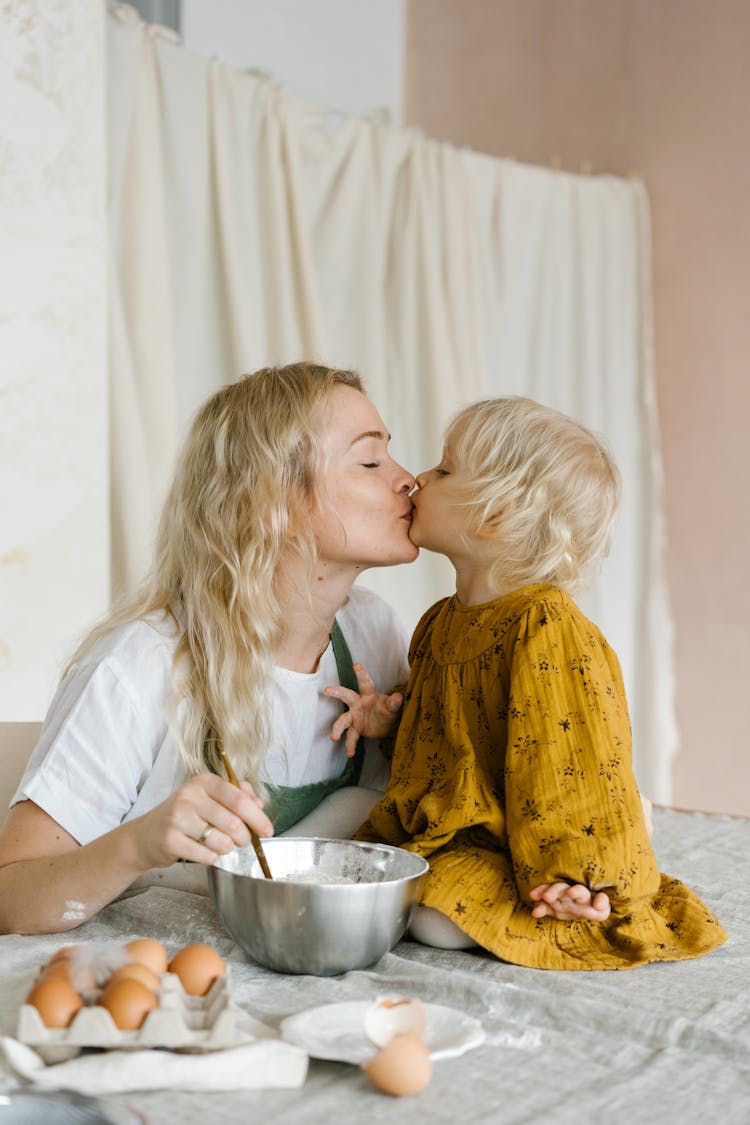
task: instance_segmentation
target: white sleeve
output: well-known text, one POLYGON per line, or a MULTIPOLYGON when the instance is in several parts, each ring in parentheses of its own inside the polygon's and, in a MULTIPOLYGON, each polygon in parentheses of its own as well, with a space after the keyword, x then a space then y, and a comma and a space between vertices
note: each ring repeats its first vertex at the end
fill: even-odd
POLYGON ((337 616, 351 653, 353 661, 362 663, 370 674, 379 690, 385 692, 392 690, 396 686, 405 684, 409 673, 408 657, 409 637, 405 627, 393 608, 378 595, 364 587, 354 587, 347 604, 337 616))
POLYGON ((105 661, 75 666, 63 679, 52 702, 39 742, 33 753, 12 803, 25 799, 34 801, 80 843, 84 844, 118 826, 130 811, 141 787, 152 767, 156 750, 165 734, 147 722, 123 682, 114 663, 105 661))

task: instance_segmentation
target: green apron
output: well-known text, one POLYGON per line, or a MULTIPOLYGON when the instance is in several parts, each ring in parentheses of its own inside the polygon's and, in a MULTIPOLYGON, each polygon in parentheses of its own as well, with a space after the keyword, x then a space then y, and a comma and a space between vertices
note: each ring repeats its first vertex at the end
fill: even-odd
MULTIPOLYGON (((277 835, 291 827, 319 805, 325 797, 343 787, 356 785, 360 777, 364 756, 364 745, 360 738, 354 757, 348 759, 341 773, 335 777, 296 787, 268 786, 270 802, 265 810, 274 825, 274 830, 277 835)), ((330 634, 340 685, 355 691, 359 691, 358 685, 349 648, 335 618, 330 634)), ((207 740, 204 746, 204 760, 209 770, 221 776, 224 772, 214 749, 214 740, 207 740)))

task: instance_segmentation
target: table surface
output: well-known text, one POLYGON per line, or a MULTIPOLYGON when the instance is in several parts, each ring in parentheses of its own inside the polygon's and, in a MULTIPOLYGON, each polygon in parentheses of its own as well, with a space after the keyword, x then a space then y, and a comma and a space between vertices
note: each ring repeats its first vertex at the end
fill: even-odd
MULTIPOLYGON (((654 844, 662 870, 689 883, 723 923, 731 936, 721 949, 697 961, 652 965, 624 972, 563 973, 525 969, 500 962, 480 952, 438 952, 404 940, 374 966, 330 979, 279 975, 252 963, 224 932, 209 897, 159 886, 116 902, 63 940, 72 941, 121 941, 150 934, 173 949, 193 941, 212 943, 231 965, 233 998, 240 1006, 272 1027, 291 1014, 326 1003, 373 999, 377 994, 396 993, 454 1007, 479 1018, 486 1032, 486 1042, 460 1057, 437 1060, 430 1085, 419 1097, 392 1099, 375 1091, 357 1066, 311 1059, 306 1083, 297 1089, 215 1093, 164 1091, 110 1095, 111 1104, 134 1107, 153 1125, 185 1125, 185 1121, 309 1123, 420 1123, 524 1125, 536 1122, 569 1125, 619 1119, 631 1125, 722 1121, 728 1125, 750 1123, 750 820, 656 808, 654 844)), ((13 936, 0 937, 0 1027, 5 1035, 14 1035, 17 1008, 39 966, 62 942, 60 936, 13 936)))

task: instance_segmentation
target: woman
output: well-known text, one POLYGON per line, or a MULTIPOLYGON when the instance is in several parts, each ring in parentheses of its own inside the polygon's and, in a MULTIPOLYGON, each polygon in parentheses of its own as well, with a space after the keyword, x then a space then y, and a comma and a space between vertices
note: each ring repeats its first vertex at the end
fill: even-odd
MULTIPOLYGON (((219 855, 250 842, 250 828, 265 837, 299 820, 338 788, 354 795, 353 785, 383 787, 388 770, 376 746, 347 750, 329 736, 340 705, 321 688, 336 681, 355 687, 350 654, 367 666, 380 686, 406 681, 406 636, 392 611, 372 592, 351 590, 357 575, 369 568, 413 561, 419 552, 409 539, 413 478, 388 454, 388 433, 355 373, 304 363, 262 370, 218 391, 199 411, 185 444, 159 527, 153 569, 138 594, 87 637, 64 676, 0 837, 0 932, 54 932, 70 929, 96 913, 146 872, 184 859, 208 866, 219 855), (219 772, 217 745, 226 753, 243 782, 237 790, 219 772)), ((349 831, 367 814, 372 794, 351 813, 349 831)), ((398 696, 383 706, 399 707, 398 696)))

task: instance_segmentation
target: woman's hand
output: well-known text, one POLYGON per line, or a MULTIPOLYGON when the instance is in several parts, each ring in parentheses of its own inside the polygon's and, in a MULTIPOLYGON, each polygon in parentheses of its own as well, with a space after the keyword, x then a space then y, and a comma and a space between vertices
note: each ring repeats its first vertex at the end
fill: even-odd
POLYGON ((0 933, 46 933, 67 931, 87 920, 122 893, 133 881, 153 867, 165 867, 182 858, 209 866, 219 855, 250 842, 250 825, 262 836, 273 835, 272 827, 250 785, 242 781, 240 789, 213 775, 203 774, 190 779, 163 803, 147 813, 121 825, 83 845, 30 799, 14 805, 0 833, 0 933))
POLYGON ((325 687, 324 694, 342 701, 348 709, 334 722, 331 733, 331 739, 337 742, 346 731, 346 757, 353 757, 360 736, 380 739, 390 734, 398 718, 403 702, 403 697, 399 691, 388 695, 379 692, 362 664, 353 665, 359 688, 359 693, 339 685, 325 687))
POLYGON ((138 843, 142 851, 145 868, 168 866, 177 860, 188 860, 208 866, 220 855, 228 854, 235 846, 243 847, 251 842, 250 827, 260 836, 273 836, 273 826, 262 808, 262 802, 255 794, 249 783, 242 781, 239 788, 212 773, 195 775, 186 782, 169 798, 160 805, 131 823, 138 832, 138 843))
POLYGON ((542 884, 530 891, 530 897, 536 904, 532 910, 532 917, 539 918, 548 916, 565 921, 580 919, 596 921, 602 921, 609 917, 611 907, 608 895, 603 891, 594 892, 582 885, 571 885, 566 883, 542 884))

